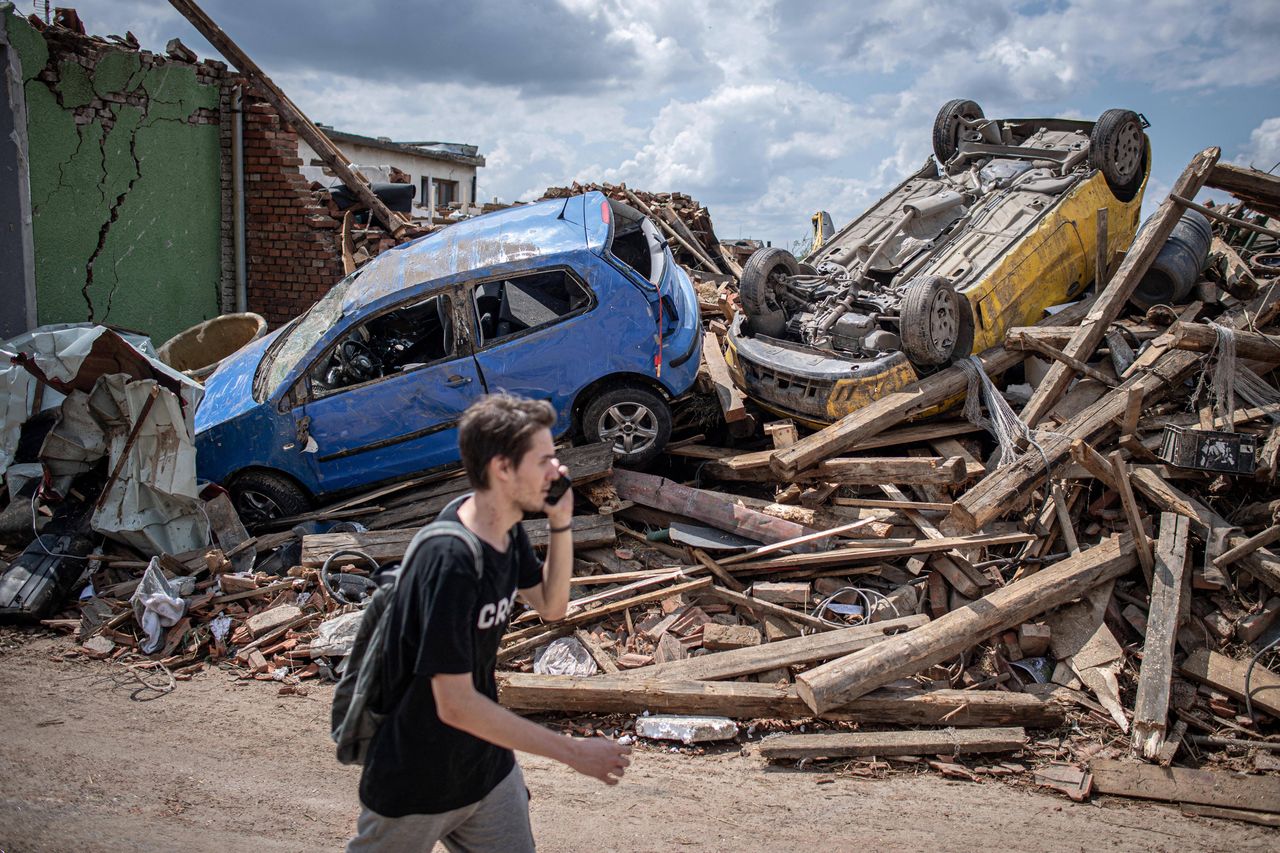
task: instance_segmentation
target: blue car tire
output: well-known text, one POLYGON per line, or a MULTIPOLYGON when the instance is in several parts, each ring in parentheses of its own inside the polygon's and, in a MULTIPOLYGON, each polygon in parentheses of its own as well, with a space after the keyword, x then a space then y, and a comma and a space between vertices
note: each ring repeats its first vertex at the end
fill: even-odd
POLYGON ((235 508, 246 526, 305 513, 311 509, 311 500, 304 490, 289 478, 268 471, 254 470, 242 473, 235 477, 229 488, 235 508))
POLYGON ((616 462, 626 466, 639 467, 652 461, 665 447, 671 435, 672 419, 669 404, 657 394, 641 387, 625 386, 606 391, 593 399, 584 410, 582 423, 585 436, 589 442, 608 442, 613 444, 616 462))

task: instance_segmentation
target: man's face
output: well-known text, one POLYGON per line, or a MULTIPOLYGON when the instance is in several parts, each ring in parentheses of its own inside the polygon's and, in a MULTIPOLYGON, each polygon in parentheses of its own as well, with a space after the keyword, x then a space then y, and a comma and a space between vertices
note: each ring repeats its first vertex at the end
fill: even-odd
POLYGON ((501 478, 500 487, 506 495, 525 512, 537 512, 543 510, 548 489, 559 476, 560 463, 555 454, 555 449, 550 430, 543 429, 534 434, 529 448, 514 467, 507 463, 507 476, 501 478))

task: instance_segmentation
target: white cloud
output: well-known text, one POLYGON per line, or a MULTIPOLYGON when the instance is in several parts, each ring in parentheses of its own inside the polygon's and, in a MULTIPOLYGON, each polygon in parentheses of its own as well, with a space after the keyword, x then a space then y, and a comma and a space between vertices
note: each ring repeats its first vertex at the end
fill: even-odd
POLYGON ((1233 162, 1266 171, 1274 170, 1280 161, 1280 117, 1273 117, 1265 120, 1251 131, 1249 141, 1240 154, 1233 162))

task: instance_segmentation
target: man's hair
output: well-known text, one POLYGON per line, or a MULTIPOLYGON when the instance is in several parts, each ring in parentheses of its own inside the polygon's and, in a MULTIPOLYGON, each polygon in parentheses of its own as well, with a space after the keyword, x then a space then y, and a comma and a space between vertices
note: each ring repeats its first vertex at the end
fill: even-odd
POLYGON ((551 429, 557 417, 551 403, 497 392, 483 397, 467 408, 460 421, 458 442, 463 466, 473 486, 479 489, 489 488, 487 464, 495 457, 504 457, 517 464, 528 450, 535 434, 542 429, 551 429))

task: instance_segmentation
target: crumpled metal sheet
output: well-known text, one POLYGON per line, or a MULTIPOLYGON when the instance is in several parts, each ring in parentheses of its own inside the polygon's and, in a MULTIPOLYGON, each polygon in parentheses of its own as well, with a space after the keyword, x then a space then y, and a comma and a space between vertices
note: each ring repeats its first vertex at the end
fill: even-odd
POLYGON ((205 546, 209 541, 209 524, 196 490, 196 457, 192 412, 184 413, 176 395, 162 387, 150 409, 145 406, 156 383, 149 380, 127 382, 121 373, 100 377, 89 397, 90 407, 108 438, 108 470, 115 472, 123 455, 126 460, 117 478, 108 485, 91 518, 92 528, 147 553, 181 553, 205 546))
POLYGON ((193 412, 203 393, 201 386, 159 361, 149 340, 132 335, 125 336, 103 326, 46 326, 1 345, 6 352, 19 354, 0 373, 0 395, 9 392, 0 430, 0 473, 10 466, 23 422, 32 415, 39 385, 44 384, 39 410, 60 405, 59 419, 41 447, 40 457, 56 488, 65 489, 73 477, 93 467, 106 455, 108 472, 119 472, 100 497, 90 522, 93 529, 148 554, 185 552, 208 544, 208 522, 197 494, 193 412), (145 404, 155 388, 156 400, 149 408, 145 404))

